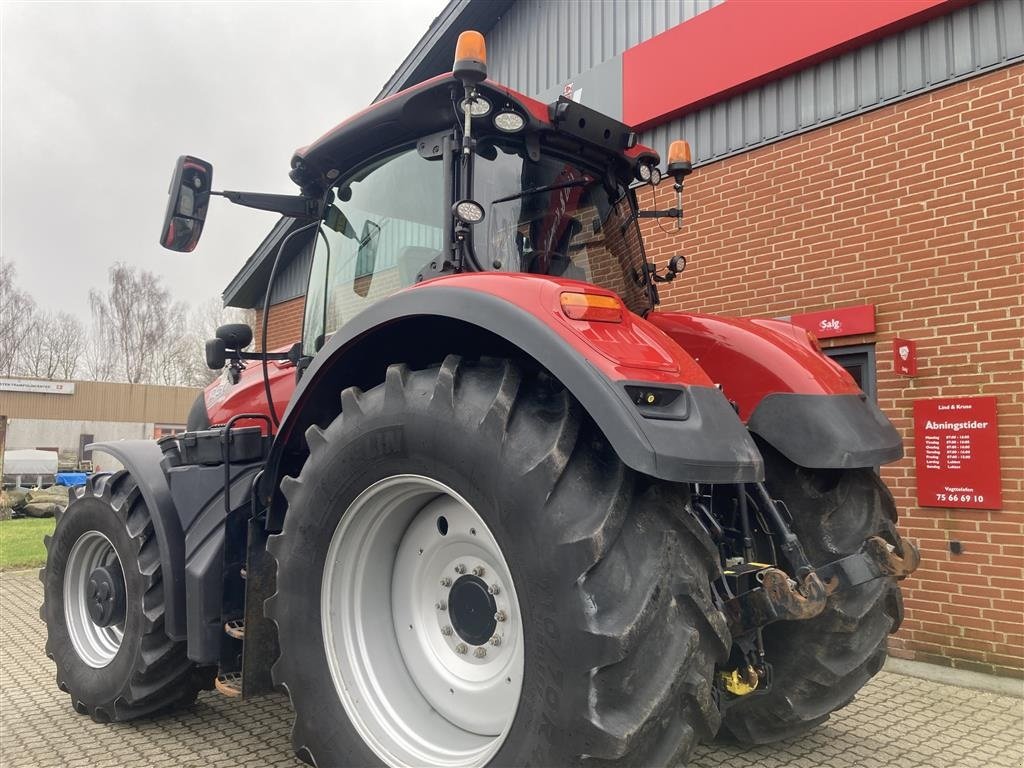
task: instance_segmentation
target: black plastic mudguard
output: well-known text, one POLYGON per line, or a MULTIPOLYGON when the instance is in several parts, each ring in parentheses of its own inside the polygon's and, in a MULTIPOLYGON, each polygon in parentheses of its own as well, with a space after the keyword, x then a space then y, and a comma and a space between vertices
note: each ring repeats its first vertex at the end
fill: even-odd
MULTIPOLYGON (((226 584, 231 584, 224 571, 225 533, 228 514, 225 504, 225 467, 221 465, 185 465, 166 467, 169 484, 184 534, 184 565, 185 603, 187 622, 187 653, 189 658, 198 663, 216 663, 220 657, 226 584)), ((240 465, 232 465, 230 499, 232 511, 249 509, 254 475, 262 466, 262 461, 240 465)), ((239 579, 234 579, 237 601, 241 602, 242 587, 239 579)))
MULTIPOLYGON (((756 445, 723 394, 713 387, 684 386, 688 409, 685 419, 647 418, 630 399, 623 382, 612 382, 562 339, 550 326, 511 302, 484 292, 451 286, 424 287, 395 294, 365 310, 334 334, 303 375, 284 415, 259 491, 264 503, 269 503, 280 477, 279 466, 286 451, 294 448, 310 422, 305 413, 325 380, 334 391, 322 395, 338 402, 338 378, 327 375, 345 364, 346 354, 356 345, 372 339, 376 330, 394 323, 428 317, 450 318, 494 334, 533 358, 563 384, 593 418, 624 463, 639 472, 668 481, 716 483, 753 482, 763 480, 763 463, 756 445)), ((417 345, 414 335, 407 343, 417 345)))
POLYGON ((878 466, 903 458, 903 447, 900 435, 880 409, 863 394, 827 395, 787 393, 769 394, 757 405, 748 422, 750 431, 766 441, 797 465, 809 468, 853 468, 878 466))
POLYGON ((122 440, 121 441, 94 443, 87 446, 87 450, 100 451, 117 459, 134 478, 149 510, 159 551, 165 603, 165 629, 169 638, 178 642, 186 639, 185 587, 185 542, 182 524, 174 504, 167 478, 161 465, 163 455, 155 440, 122 440))

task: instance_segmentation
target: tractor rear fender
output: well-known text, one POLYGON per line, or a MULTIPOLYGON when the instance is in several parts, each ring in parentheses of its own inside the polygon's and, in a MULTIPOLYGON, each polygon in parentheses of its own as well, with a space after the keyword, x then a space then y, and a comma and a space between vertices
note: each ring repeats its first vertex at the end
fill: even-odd
MULTIPOLYGON (((352 385, 367 389, 383 381, 388 364, 401 362, 417 368, 441 361, 447 354, 503 356, 532 361, 548 371, 564 385, 596 422, 624 463, 639 472, 670 481, 720 483, 759 480, 764 472, 758 449, 729 404, 698 365, 671 340, 645 320, 624 310, 621 323, 572 321, 561 311, 560 294, 570 291, 615 295, 586 283, 525 274, 470 273, 439 278, 396 293, 366 309, 332 336, 303 375, 284 415, 259 490, 264 503, 269 503, 283 474, 297 474, 307 450, 303 433, 314 423, 325 426, 341 411, 339 392, 352 385), (658 409, 635 404, 637 390, 627 390, 627 385, 679 393, 671 405, 658 409)), ((278 496, 270 526, 274 527, 281 501, 278 496)))
POLYGON ((903 454, 902 440, 887 418, 861 390, 844 369, 820 351, 814 339, 805 330, 788 322, 768 319, 744 319, 675 312, 655 312, 647 318, 686 350, 737 407, 740 416, 751 432, 768 442, 794 463, 809 468, 847 468, 876 466, 900 459, 903 454))
POLYGON ((151 515, 160 558, 165 604, 165 629, 170 640, 181 641, 186 639, 185 582, 185 540, 181 522, 173 501, 167 477, 161 465, 163 455, 155 440, 121 440, 89 444, 86 449, 108 454, 118 460, 135 480, 151 515))

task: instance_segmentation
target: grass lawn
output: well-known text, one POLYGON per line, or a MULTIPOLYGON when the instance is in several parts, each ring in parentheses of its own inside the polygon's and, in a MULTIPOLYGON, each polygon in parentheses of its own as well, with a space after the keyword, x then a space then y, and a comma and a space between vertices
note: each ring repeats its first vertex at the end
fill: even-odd
POLYGON ((23 518, 15 520, 0 521, 0 571, 41 566, 45 564, 46 554, 42 536, 53 533, 56 521, 52 518, 37 519, 33 518, 23 518))

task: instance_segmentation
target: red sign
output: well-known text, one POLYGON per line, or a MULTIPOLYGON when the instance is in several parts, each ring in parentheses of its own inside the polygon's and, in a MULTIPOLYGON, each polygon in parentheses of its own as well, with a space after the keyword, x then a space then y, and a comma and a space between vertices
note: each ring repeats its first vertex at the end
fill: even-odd
POLYGON ((894 370, 897 374, 912 377, 917 375, 916 343, 910 340, 897 337, 893 339, 893 360, 894 370))
POLYGON ((869 304, 795 315, 790 317, 789 321, 813 333, 818 339, 873 333, 875 328, 874 305, 869 304))
POLYGON ((867 0, 843 3, 832 0, 774 0, 770 2, 725 2, 625 51, 622 57, 622 85, 623 121, 638 130, 663 124, 680 114, 781 77, 899 31, 948 13, 965 4, 963 0, 867 0))
POLYGON ((1000 509, 1002 505, 997 422, 995 397, 921 399, 914 402, 914 423, 916 454, 917 498, 919 506, 985 509, 1000 509))

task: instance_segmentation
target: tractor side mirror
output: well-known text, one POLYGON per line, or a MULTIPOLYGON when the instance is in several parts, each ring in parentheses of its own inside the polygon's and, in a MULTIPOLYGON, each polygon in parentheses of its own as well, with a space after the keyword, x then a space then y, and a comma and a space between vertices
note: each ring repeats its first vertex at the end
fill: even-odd
POLYGON ((252 342, 253 336, 253 331, 249 325, 242 323, 224 324, 215 330, 215 337, 223 342, 225 349, 234 350, 241 350, 248 346, 252 342))
POLYGON ((205 347, 206 365, 212 370, 220 370, 224 368, 226 363, 226 349, 224 340, 219 338, 215 338, 207 341, 205 347))
POLYGON ((212 186, 212 164, 192 156, 180 156, 177 161, 168 193, 169 197, 160 242, 162 246, 170 250, 181 252, 192 252, 198 243, 206 216, 212 186))

